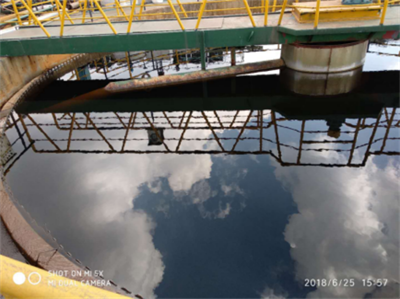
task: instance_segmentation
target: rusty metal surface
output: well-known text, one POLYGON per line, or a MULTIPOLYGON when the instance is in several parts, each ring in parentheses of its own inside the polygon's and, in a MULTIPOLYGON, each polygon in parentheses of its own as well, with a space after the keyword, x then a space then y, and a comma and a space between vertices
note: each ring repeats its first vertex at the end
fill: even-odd
POLYGON ((282 59, 253 63, 203 71, 199 71, 183 74, 162 76, 148 79, 140 79, 109 83, 104 89, 107 92, 112 92, 112 93, 146 89, 158 88, 166 86, 176 85, 224 78, 236 76, 236 75, 276 69, 282 68, 285 64, 282 59))

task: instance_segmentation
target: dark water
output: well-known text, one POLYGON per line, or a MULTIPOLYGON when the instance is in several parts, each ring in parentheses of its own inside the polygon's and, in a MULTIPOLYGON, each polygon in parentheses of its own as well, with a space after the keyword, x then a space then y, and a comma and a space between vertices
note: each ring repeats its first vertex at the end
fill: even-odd
MULTIPOLYGON (((135 100, 115 99, 81 105, 43 97, 21 105, 13 115, 6 136, 13 148, 7 152, 6 177, 16 198, 40 225, 49 229, 58 242, 91 269, 104 270, 105 277, 146 298, 305 298, 399 298, 399 189, 400 165, 399 126, 398 91, 366 84, 351 94, 325 98, 299 97, 278 88, 267 97, 252 87, 253 93, 246 91, 240 97, 240 89, 251 85, 235 83, 237 87, 234 99, 227 92, 218 104, 206 99, 189 99, 198 95, 189 91, 202 86, 192 85, 176 99, 168 100, 169 111, 163 110, 159 93, 136 93, 135 100), (384 282, 384 287, 368 286, 366 279, 384 282), (330 280, 330 286, 323 286, 322 279, 330 280), (339 286, 332 286, 334 278, 339 286)), ((265 85, 276 86, 276 76, 262 79, 265 85)), ((214 96, 211 88, 207 97, 214 96)))

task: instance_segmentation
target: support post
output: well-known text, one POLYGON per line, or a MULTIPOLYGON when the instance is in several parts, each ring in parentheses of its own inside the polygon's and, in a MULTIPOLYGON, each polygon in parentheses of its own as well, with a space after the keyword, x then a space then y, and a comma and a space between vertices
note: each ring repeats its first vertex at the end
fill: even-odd
POLYGON ((20 18, 18 9, 15 3, 15 0, 11 0, 13 8, 14 11, 17 17, 18 23, 20 25, 22 25, 21 19, 20 18))
POLYGON ((264 26, 267 26, 268 24, 268 18, 269 4, 269 0, 265 0, 264 16, 264 26))
POLYGON ((179 0, 176 0, 179 6, 185 17, 186 19, 188 16, 182 4, 179 0))
POLYGON ((117 7, 118 17, 119 15, 119 10, 120 10, 126 21, 130 21, 129 20, 126 14, 125 13, 125 12, 121 6, 118 0, 115 0, 115 2, 117 7))
MULTIPOLYGON (((284 0, 281 10, 278 22, 278 26, 280 26, 282 21, 283 16, 286 8, 287 2, 287 0, 284 0)), ((321 0, 317 0, 319 4, 319 2, 321 0)))
POLYGON ((145 0, 142 0, 140 7, 139 13, 138 20, 141 20, 141 18, 143 10, 145 4, 145 0))
POLYGON ((384 6, 382 12, 380 23, 380 25, 383 25, 385 17, 387 10, 388 4, 388 0, 385 0, 384 2, 384 6))
POLYGON ((47 30, 45 28, 42 24, 37 18, 33 12, 29 7, 24 1, 25 0, 21 0, 21 2, 26 9, 29 13, 30 17, 31 15, 32 17, 35 21, 41 28, 47 36, 47 37, 51 37, 47 30))
POLYGON ((128 69, 131 80, 133 78, 131 70, 131 67, 130 56, 127 51, 126 53, 125 51, 125 53, 127 64, 128 69))
POLYGON ((201 53, 201 68, 202 70, 206 70, 206 59, 205 42, 205 34, 203 30, 201 33, 201 34, 200 55, 201 53))
POLYGON ((200 24, 200 22, 202 18, 203 13, 205 9, 207 0, 203 0, 203 2, 200 9, 198 16, 198 19, 196 25, 195 30, 197 30, 200 24))
POLYGON ((243 0, 243 2, 245 6, 247 12, 251 22, 254 28, 255 26, 256 28, 256 25, 253 17, 252 14, 251 10, 247 1, 248 0, 243 0))
POLYGON ((134 0, 131 7, 131 11, 129 19, 127 33, 130 33, 132 22, 136 6, 136 0, 134 0))
POLYGON ((305 120, 303 120, 302 123, 300 136, 299 149, 297 160, 297 164, 300 164, 301 158, 302 149, 304 134, 305 124, 305 120))
MULTIPOLYGON (((57 9, 60 20, 62 16, 60 13, 60 10, 61 12, 63 7, 59 0, 55 0, 58 9, 57 9)), ((68 13, 69 12, 65 11, 65 16, 67 17, 71 24, 75 24, 74 23, 72 19, 68 13)))
POLYGON ((272 10, 272 12, 275 12, 276 8, 276 4, 277 0, 274 0, 272 10))
POLYGON ((235 49, 233 46, 231 49, 231 66, 235 66, 236 64, 236 58, 235 49))
POLYGON ((183 31, 185 30, 185 29, 181 21, 179 16, 174 7, 171 1, 172 0, 167 0, 170 7, 180 26, 183 31))
POLYGON ((360 129, 361 118, 358 120, 354 135, 352 145, 350 152, 348 163, 347 165, 351 165, 352 160, 355 148, 357 141, 358 134, 360 129))
POLYGON ((63 32, 64 28, 65 18, 66 8, 67 0, 63 0, 62 13, 60 28, 60 36, 63 36, 63 32))
POLYGON ((314 23, 314 29, 316 29, 318 25, 319 19, 320 5, 320 1, 322 0, 317 0, 317 4, 316 9, 314 23))
POLYGON ((392 114, 389 121, 387 123, 387 127, 384 138, 383 139, 382 145, 380 150, 382 153, 385 147, 386 143, 389 133, 394 117, 395 116, 396 108, 393 108, 392 113, 392 114))
POLYGON ((102 15, 103 17, 106 21, 113 32, 115 34, 117 34, 117 32, 106 15, 98 2, 98 0, 94 0, 95 4, 102 15))
POLYGON ((87 7, 88 0, 85 0, 84 3, 84 5, 82 15, 82 25, 85 21, 85 19, 87 7))

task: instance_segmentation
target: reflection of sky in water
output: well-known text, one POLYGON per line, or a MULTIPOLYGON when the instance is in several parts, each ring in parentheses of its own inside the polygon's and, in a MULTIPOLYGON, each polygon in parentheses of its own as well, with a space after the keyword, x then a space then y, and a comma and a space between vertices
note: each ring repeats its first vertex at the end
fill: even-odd
MULTIPOLYGON (((36 154, 29 150, 13 168, 8 177, 15 196, 42 226, 46 225, 63 245, 92 269, 104 269, 106 277, 145 297, 260 297, 269 298, 302 297, 349 297, 360 298, 374 289, 360 286, 362 278, 387 278, 392 282, 383 291, 390 297, 396 294, 394 282, 398 283, 399 167, 398 158, 381 156, 370 159, 364 168, 281 167, 272 156, 248 155, 226 156, 216 155, 52 154, 36 154), (355 278, 359 282, 355 288, 321 288, 317 290, 301 287, 304 278, 355 278)), ((346 163, 349 152, 321 151, 304 151, 301 160, 308 163, 346 163)), ((298 147, 300 133, 279 126, 280 142, 298 147)), ((194 149, 216 149, 219 145, 215 141, 185 142, 181 146, 182 150, 194 149)), ((108 149, 105 142, 72 143, 71 148, 108 149)), ((258 150, 259 141, 249 139, 238 143, 237 150, 258 150)), ((288 147, 282 147, 282 159, 287 162, 296 162, 298 152, 288 147)), ((306 121, 306 130, 327 130, 326 120, 306 121)), ((213 137, 209 129, 185 133, 188 138, 213 137)), ((49 136, 60 138, 68 135, 68 130, 62 134, 54 127, 43 127, 49 136)), ((128 142, 125 148, 156 149, 144 142, 128 142)), ((239 130, 216 130, 219 137, 238 136, 239 130)), ((218 111, 221 121, 229 123, 235 112, 218 111)), ((333 140, 325 133, 307 135, 308 140, 333 140)), ((368 142, 372 128, 359 135, 357 145, 368 142)), ((287 121, 281 124, 289 128, 301 129, 301 121, 287 121)), ((32 115, 39 124, 52 120, 51 115, 32 115)), ((123 137, 124 131, 102 131, 106 137, 123 137)), ((75 131, 74 137, 94 138, 97 132, 87 133, 75 131)), ((165 136, 179 138, 181 130, 165 130, 165 136)), ((146 131, 131 131, 129 136, 147 138, 146 131)), ((264 131, 264 137, 275 140, 273 127, 264 131)), ((388 141, 386 150, 398 150, 398 142, 388 141)), ((356 150, 353 163, 360 163, 364 152, 356 150)), ((257 137, 260 131, 246 130, 243 137, 257 137)), ((264 150, 270 149, 277 155, 276 145, 265 141, 264 150)), ((348 149, 348 144, 329 145, 329 148, 348 149)), ((51 143, 37 143, 37 148, 51 148, 51 143)), ((242 111, 238 120, 246 120, 249 111, 242 111)), ((233 145, 233 141, 222 141, 223 146, 228 149, 233 145)), ((269 111, 265 110, 264 122, 270 121, 269 111)), ((383 136, 385 128, 378 128, 377 137, 383 136)), ((167 146, 174 149, 178 141, 170 141, 167 146)), ((357 120, 347 119, 347 125, 355 125, 357 120)), ((116 148, 121 147, 121 141, 111 143, 116 148)), ((381 142, 373 145, 373 150, 380 149, 381 142)), ((342 139, 351 138, 350 134, 342 133, 342 139)), ((92 114, 96 117, 112 116, 108 114, 92 114)), ((14 140, 16 135, 10 131, 8 138, 14 140)), ((372 296, 384 297, 378 290, 372 296)), ((393 131, 390 136, 398 137, 398 131, 393 131)), ((183 114, 178 112, 167 114, 171 116, 183 114)), ((341 132, 350 129, 344 124, 341 132)), ((59 146, 65 146, 65 142, 58 142, 59 146)), ((313 147, 304 145, 303 149, 313 147)))
MULTIPOLYGON (((38 154, 29 150, 14 166, 7 177, 15 196, 41 225, 49 228, 54 236, 77 258, 92 269, 104 270, 107 278, 146 298, 159 297, 188 297, 285 298, 292 297, 327 298, 399 298, 399 159, 395 156, 371 156, 364 168, 283 167, 270 155, 87 154, 38 154), (306 288, 302 286, 305 278, 356 278, 356 286, 352 288, 306 288), (367 278, 387 278, 391 282, 383 289, 362 286, 361 280, 367 278)), ((304 144, 300 162, 318 164, 347 164, 350 144, 334 144, 304 144), (317 147, 331 151, 311 151, 317 147)), ((278 129, 280 142, 289 146, 281 147, 282 160, 287 163, 297 162, 300 136, 301 121, 283 121, 278 129)), ((400 69, 391 57, 369 53, 363 70, 400 69)), ((143 138, 143 141, 127 141, 126 149, 147 150, 162 150, 162 146, 147 146, 147 131, 130 131, 129 138, 143 138)), ((219 150, 216 141, 193 141, 181 143, 181 150, 219 150)), ((72 142, 71 149, 108 150, 107 144, 101 141, 72 142)), ((264 129, 264 137, 273 141, 263 143, 263 150, 270 150, 278 157, 274 128, 264 129)), ((341 129, 341 140, 351 140, 353 135, 345 132, 353 130, 358 120, 347 118, 341 129)), ((248 139, 238 143, 236 151, 258 151, 258 140, 248 139)), ((305 129, 311 131, 328 131, 326 120, 306 121, 305 129)), ((265 53, 246 54, 245 62, 259 61, 258 55, 271 59, 279 57, 279 50, 265 53)), ((210 129, 186 132, 185 138, 214 138, 210 129)), ((68 131, 61 132, 54 127, 44 126, 45 133, 54 138, 68 138, 68 131)), ((333 140, 324 132, 304 135, 304 140, 333 140)), ((357 146, 367 143, 372 133, 371 128, 360 131, 357 146)), ((240 126, 235 130, 217 130, 218 137, 238 137, 240 126)), ((104 130, 106 138, 124 138, 125 130, 104 130)), ((355 150, 352 163, 361 164, 365 153, 365 146, 355 150)), ((73 131, 74 138, 101 138, 95 133, 73 131)), ((399 140, 387 140, 385 151, 399 151, 399 140)), ((234 112, 218 111, 222 122, 231 123, 234 112)), ((53 120, 51 115, 31 115, 39 124, 53 120)), ((182 130, 164 130, 165 138, 179 138, 182 130)), ((49 142, 36 142, 37 149, 54 150, 49 142)), ((243 137, 258 138, 259 130, 245 130, 243 137)), ((234 140, 222 140, 222 145, 229 150, 234 144, 234 140)), ((96 117, 116 117, 111 113, 92 113, 96 117)), ((37 129, 31 128, 32 137, 44 138, 37 129)), ((11 142, 17 137, 13 129, 6 133, 11 142)), ((375 138, 382 138, 386 128, 378 128, 375 138)), ((249 111, 242 111, 238 120, 245 121, 249 111)), ((169 148, 175 149, 178 140, 168 141, 169 148)), ((264 123, 271 121, 269 111, 265 110, 264 123)), ((399 130, 392 130, 389 137, 399 137, 399 130)), ((379 150, 382 140, 372 146, 372 151, 379 150)), ((122 147, 120 140, 110 142, 116 148, 122 147)), ((16 143, 13 148, 15 152, 21 151, 21 143, 16 143)), ((127 123, 130 113, 119 113, 127 123)), ((67 141, 57 141, 59 147, 66 148, 67 141)), ((183 112, 174 112, 167 115, 178 116, 183 112)), ((366 123, 373 123, 375 119, 369 118, 366 123)))

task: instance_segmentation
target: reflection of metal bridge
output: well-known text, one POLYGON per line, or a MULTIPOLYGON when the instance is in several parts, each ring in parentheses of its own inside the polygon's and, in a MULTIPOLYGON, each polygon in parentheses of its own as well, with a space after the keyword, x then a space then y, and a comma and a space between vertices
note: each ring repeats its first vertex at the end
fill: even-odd
POLYGON ((318 0, 314 3, 304 4, 286 0, 281 1, 247 0, 224 0, 183 3, 177 0, 176 6, 169 0, 167 4, 145 4, 143 0, 140 7, 136 7, 136 1, 117 1, 103 8, 97 0, 80 0, 77 8, 66 10, 67 1, 51 0, 38 3, 33 6, 37 8, 36 13, 32 10, 32 1, 20 0, 12 0, 13 18, 1 24, 19 24, 20 29, 6 33, 0 36, 2 56, 16 56, 73 53, 83 53, 167 49, 179 49, 200 48, 203 60, 205 48, 214 47, 230 47, 252 45, 303 42, 323 42, 382 38, 397 39, 399 34, 398 0, 380 0, 376 3, 363 5, 343 5, 338 1, 327 2, 318 0), (311 15, 310 23, 299 23, 296 16, 301 10, 303 15, 311 15), (47 6, 51 8, 51 12, 38 11, 38 6, 47 6), (329 18, 329 12, 340 14, 336 19, 329 18), (291 9, 294 14, 286 13, 291 9))
MULTIPOLYGON (((369 117, 345 118, 332 116, 323 118, 330 127, 323 130, 313 128, 313 122, 321 118, 298 120, 284 117, 273 110, 241 111, 203 111, 199 112, 189 111, 178 112, 86 113, 59 113, 18 115, 18 119, 8 122, 7 131, 16 130, 19 137, 12 144, 19 141, 24 144, 22 154, 31 147, 35 153, 43 153, 150 154, 158 153, 169 154, 217 154, 240 155, 246 154, 259 155, 271 155, 283 166, 293 166, 358 167, 365 166, 367 159, 372 155, 399 155, 399 139, 400 118, 395 108, 385 108, 374 118, 369 117), (334 152, 346 155, 346 161, 327 162, 323 155, 328 152, 334 152), (160 142, 157 149, 147 143, 149 132, 160 142), (355 151, 363 152, 362 157, 354 161, 355 151), (287 134, 296 134, 295 139, 287 140, 287 134), (361 142, 359 135, 368 138, 368 142, 361 142), (330 137, 333 131, 336 135, 334 139, 330 137), (394 144, 387 149, 390 142, 394 144), (246 142, 246 149, 242 149, 246 142), (317 157, 322 154, 321 160, 317 157), (338 130, 342 134, 336 134, 338 130)), ((8 172, 15 162, 12 158, 7 164, 5 172, 8 172)))
POLYGON ((120 112, 149 111, 177 111, 238 110, 262 110, 271 109, 287 116, 302 117, 311 119, 315 116, 319 116, 336 114, 351 117, 360 115, 375 117, 383 107, 399 107, 399 92, 398 83, 400 78, 398 71, 390 71, 386 72, 363 72, 360 79, 361 87, 350 93, 327 97, 313 97, 296 95, 285 88, 286 77, 273 75, 263 76, 246 76, 182 85, 178 90, 175 86, 156 89, 116 94, 101 98, 75 100, 78 95, 87 93, 107 85, 109 81, 96 80, 92 81, 55 81, 34 98, 27 99, 15 108, 18 114, 45 113, 84 112, 101 112, 116 111, 120 112))

